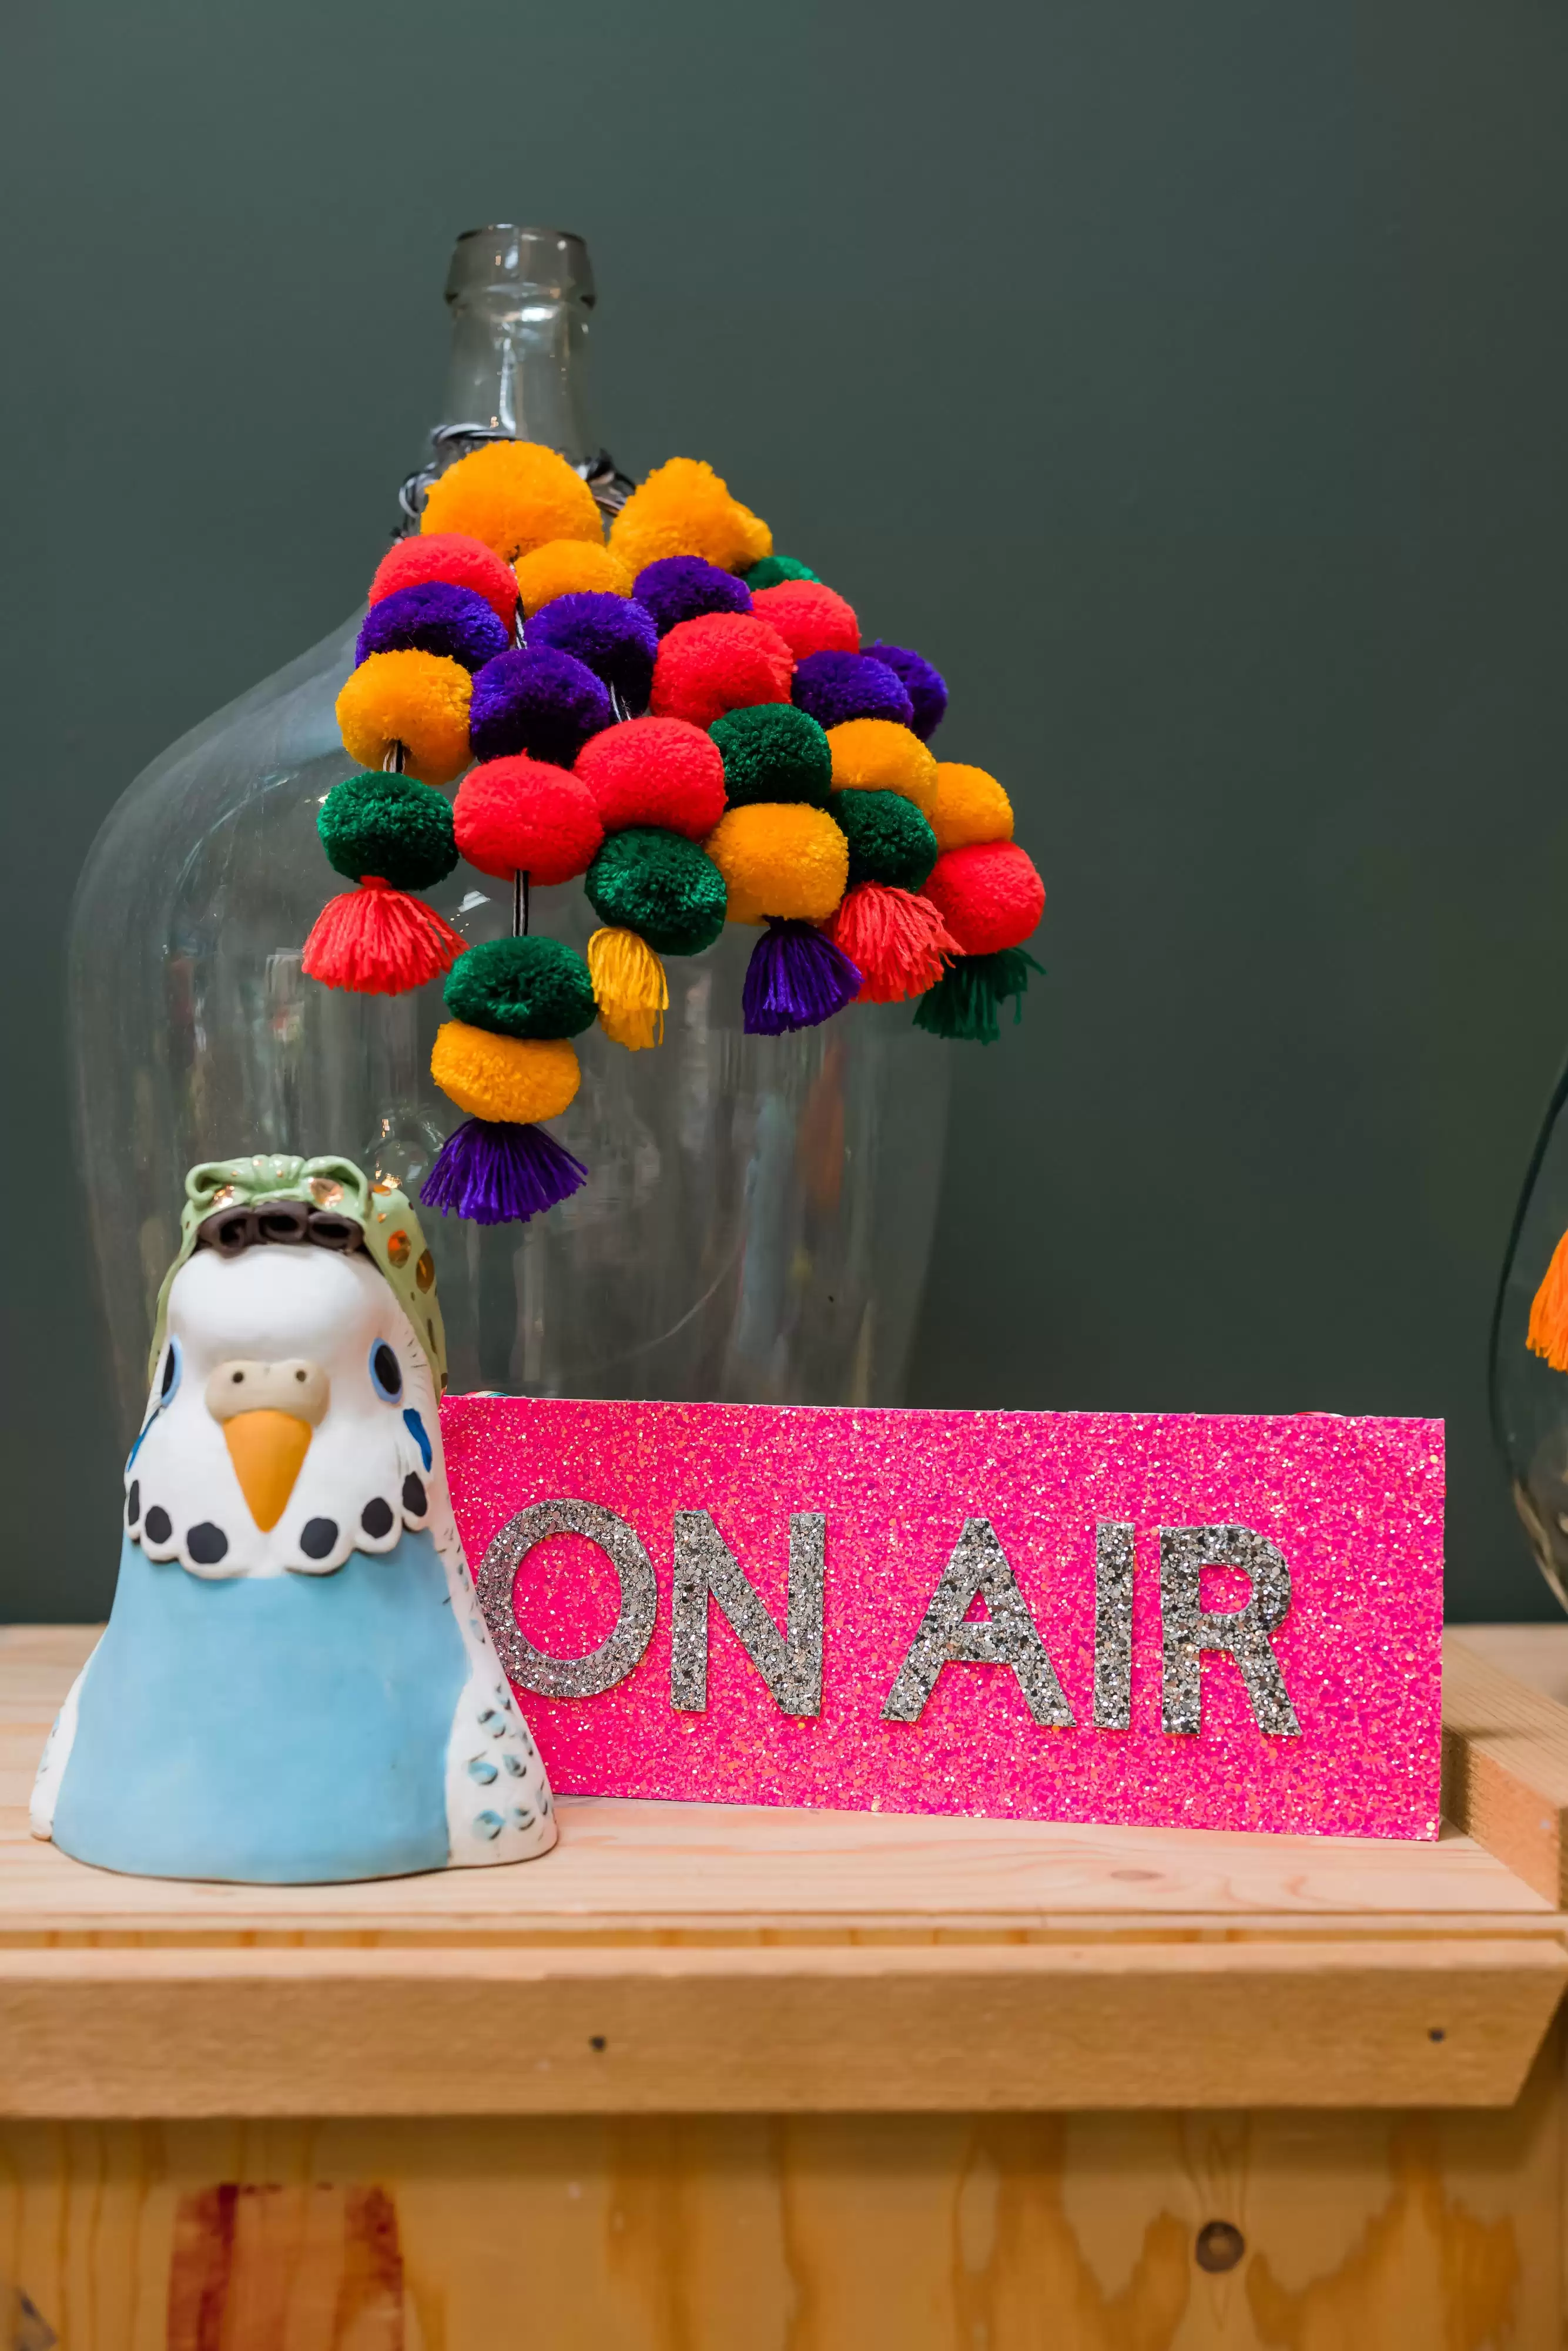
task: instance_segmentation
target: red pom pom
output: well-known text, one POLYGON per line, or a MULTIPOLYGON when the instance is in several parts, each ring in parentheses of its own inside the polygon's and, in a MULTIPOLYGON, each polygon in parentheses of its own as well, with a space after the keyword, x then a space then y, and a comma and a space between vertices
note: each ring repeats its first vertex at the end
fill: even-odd
POLYGON ((682 718, 703 728, 731 709, 789 701, 795 659, 778 631, 751 613, 709 613, 677 624, 662 639, 654 670, 650 707, 655 715, 682 718))
POLYGON ((467 588, 482 596, 509 632, 513 629, 518 591, 511 568, 481 541, 462 533, 415 534, 394 544, 379 565, 370 587, 369 601, 372 605, 397 590, 434 581, 467 588))
POLYGON ((925 896, 878 883, 864 883, 849 890, 829 930, 834 944, 862 971, 863 982, 856 1000, 883 1003, 900 1002, 925 993, 942 977, 948 960, 960 952, 934 904, 925 896))
POLYGON ((468 944, 442 916, 418 898, 392 888, 383 879, 372 876, 329 902, 312 928, 302 956, 304 974, 327 986, 362 993, 399 994, 420 986, 449 968, 468 944))
POLYGON ((784 639, 798 661, 825 651, 857 653, 861 647, 857 617, 846 601, 820 581, 787 580, 753 593, 752 611, 768 622, 784 639))
POLYGON ((480 871, 501 879, 521 871, 542 885, 556 885, 585 872, 602 841, 603 828, 588 787, 567 770, 518 754, 492 760, 472 768, 459 788, 454 806, 455 834, 459 853, 480 871))
POLYGON ((590 738, 575 760, 573 772, 591 792, 606 833, 638 824, 664 828, 702 841, 715 829, 726 806, 725 770, 719 748, 704 730, 683 720, 665 717, 643 717, 614 726, 590 738))
POLYGON ((990 954, 1021 945, 1036 929, 1045 907, 1045 890, 1028 854, 1013 841, 999 841, 961 847, 942 854, 924 887, 964 955, 990 954))

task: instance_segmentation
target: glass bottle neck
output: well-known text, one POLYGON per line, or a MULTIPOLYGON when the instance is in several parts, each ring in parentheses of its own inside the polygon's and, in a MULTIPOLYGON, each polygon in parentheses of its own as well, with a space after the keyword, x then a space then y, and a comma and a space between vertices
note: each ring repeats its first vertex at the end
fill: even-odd
MULTIPOLYGON (((587 423, 585 388, 589 319, 595 298, 591 272, 582 241, 566 232, 501 225, 470 233, 457 241, 445 291, 453 314, 453 344, 440 423, 446 436, 461 425, 544 444, 579 465, 591 459, 597 447, 587 423)), ((446 439, 452 456, 462 453, 446 439)))

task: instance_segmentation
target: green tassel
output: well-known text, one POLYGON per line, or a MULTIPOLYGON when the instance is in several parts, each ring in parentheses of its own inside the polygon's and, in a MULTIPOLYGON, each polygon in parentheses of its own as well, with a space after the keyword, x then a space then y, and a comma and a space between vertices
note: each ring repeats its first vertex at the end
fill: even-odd
POLYGON ((1024 948, 1015 947, 989 955, 959 957, 920 999, 914 1014, 915 1025, 940 1038, 988 1044, 999 1039, 998 1008, 1009 998, 1015 999, 1014 1023, 1021 1019, 1023 1000, 1031 970, 1043 977, 1044 969, 1024 948))

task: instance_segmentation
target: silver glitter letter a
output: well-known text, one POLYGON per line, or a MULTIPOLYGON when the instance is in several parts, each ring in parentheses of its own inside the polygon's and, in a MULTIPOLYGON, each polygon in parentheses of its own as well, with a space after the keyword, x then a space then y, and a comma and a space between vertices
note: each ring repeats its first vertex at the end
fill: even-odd
POLYGON ((1269 1638, 1289 1614, 1291 1576, 1282 1552, 1268 1539, 1239 1524, 1160 1529, 1163 1637, 1163 1729, 1169 1734, 1197 1734, 1202 1729, 1201 1653, 1206 1649, 1229 1652, 1240 1671, 1259 1729, 1272 1736, 1296 1735, 1301 1727, 1269 1638), (1237 1611, 1206 1612, 1200 1606, 1200 1575, 1204 1565, 1234 1566, 1249 1575, 1252 1590, 1249 1602, 1237 1611))
POLYGON ((781 1636, 762 1600, 732 1555, 706 1510, 675 1512, 672 1621, 672 1704, 676 1710, 701 1711, 706 1708, 709 1598, 716 1600, 782 1713, 813 1717, 821 1712, 822 1670, 825 1517, 817 1511, 790 1514, 786 1635, 781 1636))
POLYGON ((1005 1664, 1013 1668, 1035 1721, 1044 1727, 1071 1729, 1075 1721, 1048 1653, 988 1519, 967 1520, 881 1713, 883 1720, 917 1722, 944 1666, 955 1662, 1005 1664), (985 1620, 967 1622, 967 1613, 977 1595, 983 1596, 989 1613, 985 1620))

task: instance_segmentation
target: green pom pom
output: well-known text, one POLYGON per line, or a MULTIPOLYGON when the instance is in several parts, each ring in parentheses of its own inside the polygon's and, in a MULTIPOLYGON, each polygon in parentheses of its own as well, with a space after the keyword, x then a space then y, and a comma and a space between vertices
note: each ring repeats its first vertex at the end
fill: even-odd
POLYGON ((832 755, 824 729, 804 712, 788 704, 765 704, 735 710, 714 722, 708 731, 723 756, 727 805, 732 807, 760 803, 806 803, 826 809, 831 796, 832 755))
POLYGON ((721 934, 726 917, 727 889, 718 868, 698 845, 683 836, 663 829, 632 826, 607 838, 589 869, 585 883, 588 897, 604 924, 635 932, 659 955, 693 955, 711 945, 721 934))
POLYGON ((912 892, 919 890, 931 874, 939 854, 936 835, 925 814, 909 799, 896 791, 849 789, 834 792, 831 814, 849 841, 850 851, 848 887, 870 881, 912 892))
POLYGON ((565 1040, 584 1031, 596 1018, 596 1004, 588 966, 580 955, 562 943, 543 935, 502 938, 473 946, 455 963, 444 984, 444 999, 447 1009, 456 1019, 494 1033, 535 1040, 565 1040))
POLYGON ((742 576, 745 584, 753 593, 791 580, 816 581, 819 576, 804 563, 788 556, 775 554, 763 559, 742 576))
POLYGON ((989 1044, 1000 1035, 998 1016, 1000 1005, 1010 998, 1015 999, 1014 1025, 1022 1018, 1022 1002, 1031 970, 1043 976, 1043 967, 1024 949, 1017 946, 989 955, 958 957, 939 981, 919 999, 914 1017, 915 1026, 943 1039, 989 1044))
POLYGON ((329 862, 337 872, 354 881, 374 874, 401 891, 425 889, 446 877, 458 863, 451 805, 441 791, 398 773, 365 772, 341 781, 329 793, 318 817, 318 831, 329 862))

